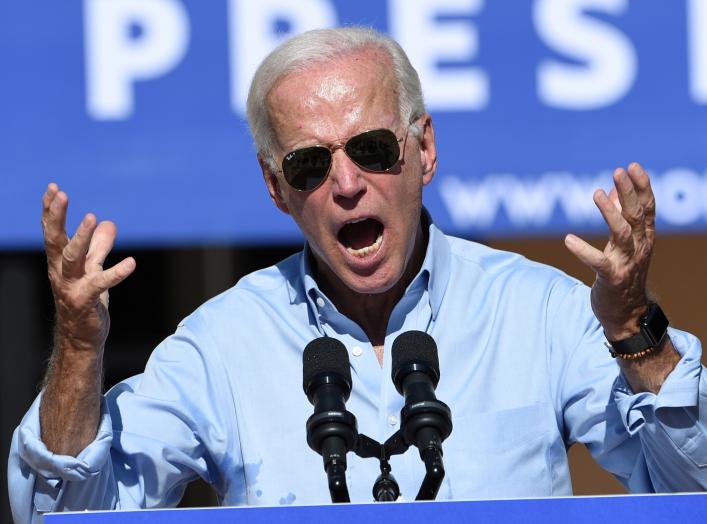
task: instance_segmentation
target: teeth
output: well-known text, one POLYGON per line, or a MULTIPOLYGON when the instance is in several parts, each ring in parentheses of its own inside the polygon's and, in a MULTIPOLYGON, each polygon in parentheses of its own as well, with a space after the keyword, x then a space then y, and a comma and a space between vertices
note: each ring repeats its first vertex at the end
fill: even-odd
POLYGON ((362 258, 370 254, 377 252, 381 245, 383 236, 382 231, 378 236, 376 240, 372 245, 355 250, 351 247, 347 247, 347 251, 353 255, 357 257, 362 258))
POLYGON ((349 224, 353 224, 365 221, 366 220, 367 220, 366 218, 363 218, 359 219, 346 222, 347 226, 349 224))

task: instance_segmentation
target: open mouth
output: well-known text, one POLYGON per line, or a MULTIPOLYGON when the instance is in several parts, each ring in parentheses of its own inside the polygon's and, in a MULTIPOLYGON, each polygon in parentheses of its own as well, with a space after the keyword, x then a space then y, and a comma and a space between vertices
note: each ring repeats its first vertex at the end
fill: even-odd
POLYGON ((341 244, 344 245, 348 252, 357 257, 362 258, 374 254, 379 250, 382 243, 384 226, 378 220, 371 218, 365 218, 346 223, 340 230, 338 234, 338 239, 341 244))

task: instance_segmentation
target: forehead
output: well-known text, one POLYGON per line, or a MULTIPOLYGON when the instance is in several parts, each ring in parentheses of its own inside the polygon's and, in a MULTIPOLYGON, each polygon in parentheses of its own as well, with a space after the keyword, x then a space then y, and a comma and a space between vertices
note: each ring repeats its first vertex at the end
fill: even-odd
POLYGON ((285 148, 309 142, 328 142, 366 129, 395 126, 398 120, 398 97, 397 86, 388 55, 379 50, 364 50, 326 62, 320 62, 298 71, 287 74, 280 79, 269 93, 266 100, 269 116, 279 144, 285 148))

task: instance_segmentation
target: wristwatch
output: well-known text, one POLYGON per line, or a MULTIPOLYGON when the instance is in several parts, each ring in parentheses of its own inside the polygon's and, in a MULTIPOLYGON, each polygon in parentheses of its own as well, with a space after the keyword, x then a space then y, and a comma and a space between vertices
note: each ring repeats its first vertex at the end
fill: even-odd
POLYGON ((651 352, 661 344, 667 332, 669 321, 657 303, 649 303, 648 311, 640 320, 640 329, 639 333, 626 339, 615 341, 608 341, 610 346, 609 350, 612 357, 627 358, 637 358, 651 352))

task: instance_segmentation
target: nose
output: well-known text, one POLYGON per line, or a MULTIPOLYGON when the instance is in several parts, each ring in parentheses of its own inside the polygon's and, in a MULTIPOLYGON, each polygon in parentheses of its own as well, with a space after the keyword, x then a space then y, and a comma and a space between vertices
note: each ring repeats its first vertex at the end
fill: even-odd
POLYGON ((341 199, 353 199, 365 192, 366 188, 366 181, 359 167, 348 157, 342 148, 337 148, 332 154, 332 163, 329 176, 332 182, 332 191, 335 197, 341 199))

